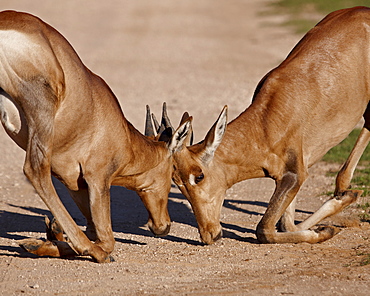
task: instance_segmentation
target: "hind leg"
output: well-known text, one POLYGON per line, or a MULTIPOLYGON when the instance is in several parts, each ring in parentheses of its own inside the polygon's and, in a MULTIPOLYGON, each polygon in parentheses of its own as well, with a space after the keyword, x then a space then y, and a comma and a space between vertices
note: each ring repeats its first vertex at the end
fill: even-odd
POLYGON ((336 196, 347 190, 350 186, 350 182, 353 176, 354 171, 360 159, 370 140, 370 104, 369 104, 364 114, 365 123, 357 140, 354 147, 351 152, 348 158, 340 170, 336 179, 336 187, 334 195, 336 196))
MULTIPOLYGON (((37 135, 33 135, 30 140, 29 147, 26 154, 26 159, 24 169, 25 174, 32 184, 42 199, 67 235, 77 253, 81 255, 90 255, 98 262, 110 261, 109 254, 99 247, 91 242, 79 228, 61 202, 53 186, 51 179, 50 157, 48 157, 48 150, 44 148, 38 139, 37 135)), ((36 255, 58 256, 58 245, 48 244, 50 245, 42 245, 36 250, 28 250, 36 255)), ((61 252, 59 256, 64 256, 61 252)))
MULTIPOLYGON (((38 94, 41 97, 33 97, 29 93, 27 99, 22 100, 19 104, 22 110, 28 110, 25 114, 28 127, 28 137, 24 167, 24 172, 37 192, 49 209, 67 235, 75 251, 81 255, 90 255, 98 262, 103 262, 110 261, 109 253, 90 241, 86 236, 79 228, 68 212, 59 198, 52 183, 51 176, 51 163, 53 136, 55 105, 55 99, 49 89, 40 88, 38 94), (37 110, 33 107, 37 102, 37 110)), ((32 252, 41 255, 47 255, 54 252, 57 256, 59 251, 58 246, 44 244, 32 252)))
MULTIPOLYGON (((114 245, 114 239, 111 227, 110 212, 105 210, 109 208, 109 202, 108 203, 101 201, 100 190, 96 200, 100 201, 98 206, 90 205, 89 192, 87 186, 77 191, 69 191, 74 200, 85 217, 87 221, 87 225, 86 234, 89 239, 96 242, 95 246, 100 246, 103 250, 109 254, 113 251, 114 245), (95 207, 98 211, 93 211, 95 216, 94 220, 90 207, 95 207), (94 226, 97 222, 98 227, 94 226), (105 230, 102 233, 101 229, 105 230)), ((64 257, 74 256, 79 255, 71 247, 68 243, 70 242, 69 237, 64 237, 64 231, 57 219, 55 218, 50 221, 46 216, 45 221, 47 238, 46 242, 40 240, 28 239, 21 241, 22 248, 29 252, 41 256, 64 257)), ((113 261, 114 259, 110 255, 108 261, 113 261)), ((109 200, 109 192, 107 199, 109 200)))
MULTIPOLYGON (((50 149, 41 138, 43 137, 34 132, 32 127, 29 127, 30 133, 30 138, 26 153, 26 158, 24 166, 24 172, 41 198, 59 222, 63 229, 73 230, 73 235, 68 235, 76 249, 78 253, 89 251, 84 248, 87 242, 83 242, 82 233, 72 219, 59 198, 51 181, 50 153, 50 149)), ((21 241, 21 246, 30 252, 42 256, 65 256, 59 250, 57 245, 49 242, 43 243, 37 241, 33 243, 31 240, 21 241)))
POLYGON ((91 241, 95 241, 97 238, 95 225, 93 221, 90 207, 90 203, 89 192, 86 182, 82 181, 84 183, 79 186, 79 190, 77 191, 68 190, 71 196, 80 210, 81 212, 84 216, 86 220, 87 225, 85 233, 87 236, 91 241))
POLYGON ((26 251, 40 256, 61 257, 73 257, 78 255, 75 251, 68 243, 64 238, 63 231, 59 224, 54 218, 51 222, 47 216, 45 216, 46 233, 47 237, 47 241, 36 239, 25 239, 18 242, 22 248, 26 251))
MULTIPOLYGON (((68 188, 67 189, 70 195, 74 201, 85 218, 87 223, 87 227, 85 233, 90 240, 93 241, 97 240, 95 225, 92 218, 90 206, 89 189, 87 184, 83 177, 82 172, 78 180, 78 190, 72 190, 68 188)), ((52 222, 47 223, 47 230, 51 235, 51 237, 56 237, 54 238, 61 241, 60 233, 63 233, 63 230, 57 222, 55 217, 52 222)))
POLYGON ((298 229, 307 229, 315 225, 324 219, 341 211, 346 207, 356 201, 358 197, 362 194, 362 190, 353 190, 349 189, 351 180, 355 169, 360 159, 370 140, 370 133, 369 129, 370 125, 370 111, 368 108, 364 114, 365 124, 348 158, 337 175, 335 192, 333 198, 324 203, 322 207, 307 219, 298 225, 297 224, 298 229))
MULTIPOLYGON (((89 201, 89 195, 87 185, 84 187, 82 187, 77 191, 68 190, 71 196, 75 202, 81 212, 84 216, 87 222, 87 227, 85 233, 88 238, 92 241, 94 241, 97 239, 95 226, 92 219, 89 201)), ((51 222, 46 216, 45 220, 47 236, 47 239, 51 241, 57 240, 58 241, 65 241, 65 237, 63 235, 64 232, 55 217, 51 222)))
POLYGON ((364 127, 361 131, 360 135, 350 155, 347 160, 342 167, 337 176, 336 181, 336 186, 334 195, 337 196, 348 190, 350 187, 350 183, 354 172, 359 160, 367 146, 370 140, 370 131, 364 127))
POLYGON ((110 185, 107 183, 108 177, 103 177, 104 174, 95 174, 95 170, 94 173, 86 173, 79 179, 79 190, 75 191, 69 190, 69 192, 82 213, 85 217, 87 222, 86 235, 90 240, 95 241, 95 245, 99 245, 104 250, 109 253, 113 251, 115 242, 111 225, 110 206, 110 185))

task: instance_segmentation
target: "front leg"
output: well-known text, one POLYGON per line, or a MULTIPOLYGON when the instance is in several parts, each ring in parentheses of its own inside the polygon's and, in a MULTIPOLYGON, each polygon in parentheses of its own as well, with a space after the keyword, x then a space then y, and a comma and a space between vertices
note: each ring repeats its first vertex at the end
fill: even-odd
MULTIPOLYGON (((115 242, 112 227, 111 221, 110 202, 110 185, 105 182, 109 178, 104 178, 97 173, 90 176, 85 175, 84 177, 88 186, 89 199, 90 205, 89 210, 91 214, 90 220, 89 218, 87 223, 90 223, 90 230, 94 231, 93 235, 96 236, 95 245, 99 246, 102 249, 108 254, 110 254, 114 249, 115 242), (99 178, 96 178, 96 175, 100 176, 99 178)), ((110 261, 114 261, 114 259, 109 255, 110 261)))
MULTIPOLYGON (((334 196, 338 196, 343 195, 343 193, 349 189, 351 180, 356 167, 358 163, 370 140, 370 133, 369 128, 363 127, 360 134, 348 158, 340 170, 337 176, 336 181, 336 186, 334 196)), ((367 117, 370 118, 370 112, 367 112, 367 117)))
POLYGON ((283 232, 286 232, 291 231, 289 232, 297 231, 297 228, 295 224, 295 212, 297 197, 295 197, 291 203, 290 203, 285 212, 280 219, 278 224, 279 228, 279 230, 283 232))
POLYGON ((303 181, 302 177, 300 179, 298 174, 289 172, 283 175, 281 180, 276 181, 276 189, 271 199, 265 214, 257 226, 257 238, 262 243, 298 243, 302 242, 315 243, 329 239, 336 234, 336 230, 332 227, 326 227, 316 231, 309 230, 286 232, 276 232, 276 224, 286 210, 290 203, 292 202, 299 190, 303 181))
POLYGON ((82 179, 79 185, 79 190, 76 191, 68 190, 71 196, 81 212, 84 216, 86 220, 86 229, 85 233, 90 240, 92 241, 96 241, 97 237, 95 226, 92 218, 90 206, 89 190, 87 185, 85 181, 83 180, 82 179))

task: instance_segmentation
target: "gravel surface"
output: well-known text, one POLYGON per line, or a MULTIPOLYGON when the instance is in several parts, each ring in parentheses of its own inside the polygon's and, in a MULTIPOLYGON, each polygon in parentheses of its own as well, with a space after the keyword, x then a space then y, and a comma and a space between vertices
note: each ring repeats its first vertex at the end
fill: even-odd
MULTIPOLYGON (((361 265, 370 253, 370 225, 357 219, 362 210, 353 205, 339 215, 328 219, 323 223, 340 226, 341 232, 329 241, 317 245, 304 244, 260 245, 256 240, 255 229, 264 212, 274 188, 274 182, 268 179, 248 180, 235 185, 227 192, 221 219, 225 234, 223 239, 211 246, 204 246, 200 242, 195 219, 186 200, 174 186, 170 194, 169 211, 173 222, 170 234, 163 238, 154 238, 146 226, 147 212, 135 193, 119 187, 112 187, 112 217, 116 246, 113 255, 117 262, 106 264, 95 264, 89 258, 79 257, 71 260, 54 258, 39 258, 23 252, 16 241, 31 237, 45 237, 43 219, 49 212, 22 173, 24 153, 0 130, 0 295, 262 295, 369 295, 370 265, 361 265)), ((223 105, 229 105, 229 119, 233 118, 245 109, 260 78, 284 58, 301 36, 293 35, 288 28, 278 26, 285 16, 265 15, 268 1, 255 0, 125 1, 112 0, 102 1, 8 1, 0 0, 0 9, 12 9, 30 12, 40 17, 58 30, 70 41, 88 67, 105 79, 119 99, 125 115, 139 130, 143 131, 145 105, 150 104, 154 112, 159 113, 162 102, 166 100, 173 123, 177 124, 183 111, 188 110, 194 117, 195 141, 202 139, 218 115, 223 105)), ((323 192, 333 191, 334 177, 326 177, 326 172, 338 170, 339 166, 320 163, 310 169, 311 175, 299 194, 297 220, 302 220, 315 210, 328 198, 323 192)), ((78 224, 83 228, 84 220, 60 183, 56 182, 56 187, 64 203, 78 224)))

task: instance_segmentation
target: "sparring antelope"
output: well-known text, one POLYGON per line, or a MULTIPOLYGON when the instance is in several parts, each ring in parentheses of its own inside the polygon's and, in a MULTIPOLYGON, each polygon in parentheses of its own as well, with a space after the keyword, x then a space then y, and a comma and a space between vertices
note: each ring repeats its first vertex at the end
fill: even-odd
POLYGON ((168 194, 170 190, 173 166, 170 152, 165 142, 161 141, 147 128, 148 137, 144 136, 127 121, 122 112, 117 99, 103 79, 96 75, 86 68, 66 39, 53 28, 38 18, 29 14, 10 11, 0 12, 0 111, 1 121, 8 135, 25 151, 24 173, 58 222, 49 222, 50 237, 57 239, 44 241, 29 239, 22 242, 23 248, 35 254, 60 257, 71 254, 88 255, 98 262, 108 262, 112 259, 110 255, 114 248, 114 239, 111 225, 110 208, 110 185, 124 186, 137 192, 149 212, 148 226, 153 233, 159 236, 166 235, 170 228, 170 219, 167 208, 168 194), (87 220, 86 234, 80 230, 60 200, 52 183, 52 176, 58 178, 67 188, 72 197, 87 220), (70 242, 70 246, 63 240, 63 229, 70 242))
POLYGON ((251 105, 233 121, 227 124, 227 106, 223 111, 202 142, 190 146, 186 144, 191 128, 191 119, 185 122, 175 133, 169 148, 174 151, 174 181, 190 202, 197 220, 201 238, 204 243, 211 244, 221 237, 220 214, 226 190, 234 184, 243 180, 262 177, 269 177, 275 180, 276 187, 263 217, 257 227, 257 239, 263 243, 297 243, 302 242, 315 243, 330 239, 337 231, 334 227, 326 226, 314 230, 310 229, 323 219, 338 212, 356 200, 362 192, 348 189, 355 168, 370 139, 370 110, 368 106, 370 95, 370 9, 365 7, 357 7, 333 12, 327 16, 304 36, 282 63, 263 77, 256 88, 251 105), (329 200, 316 212, 304 221, 296 225, 294 221, 295 197, 308 175, 308 168, 321 159, 328 150, 346 138, 359 122, 364 116, 365 122, 359 137, 349 157, 341 169, 337 177, 334 197, 329 200), (278 232, 275 225, 280 221, 282 231, 278 232))

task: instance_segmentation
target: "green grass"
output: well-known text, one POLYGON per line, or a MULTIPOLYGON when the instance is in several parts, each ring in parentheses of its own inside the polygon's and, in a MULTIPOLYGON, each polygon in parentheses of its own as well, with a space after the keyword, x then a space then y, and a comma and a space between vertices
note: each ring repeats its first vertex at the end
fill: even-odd
MULTIPOLYGON (((344 163, 345 161, 348 157, 360 133, 360 129, 354 129, 344 141, 343 141, 338 145, 334 147, 324 156, 323 160, 330 163, 344 163)), ((367 147, 364 152, 360 160, 359 165, 365 165, 369 163, 370 163, 370 148, 368 147, 367 147)))
POLYGON ((363 203, 365 204, 361 204, 357 206, 363 210, 363 213, 359 214, 359 216, 362 222, 369 222, 370 224, 370 203, 368 202, 363 203))
MULTIPOLYGON (((357 189, 363 190, 365 192, 361 195, 366 197, 370 196, 370 150, 369 145, 365 150, 355 171, 352 181, 352 188, 357 189)), ((323 161, 331 163, 338 163, 342 164, 345 162, 354 146, 359 134, 360 134, 360 129, 356 129, 352 131, 348 137, 338 145, 334 147, 323 157, 323 161)), ((365 204, 359 206, 364 210, 364 214, 361 214, 361 220, 370 222, 370 205, 367 201, 365 204)), ((331 171, 328 175, 334 175, 331 171)))
POLYGON ((360 262, 360 266, 362 266, 369 265, 370 263, 370 254, 365 254, 365 258, 360 262))
POLYGON ((296 33, 301 34, 306 32, 310 29, 324 17, 327 14, 333 11, 345 8, 356 6, 370 6, 369 0, 300 0, 274 0, 271 5, 274 11, 278 13, 288 13, 290 20, 283 24, 293 27, 296 33))
POLYGON ((314 8, 318 13, 326 14, 332 11, 355 6, 365 6, 369 5, 369 0, 277 0, 273 1, 273 5, 284 8, 288 9, 293 12, 297 12, 305 8, 310 6, 314 8))

